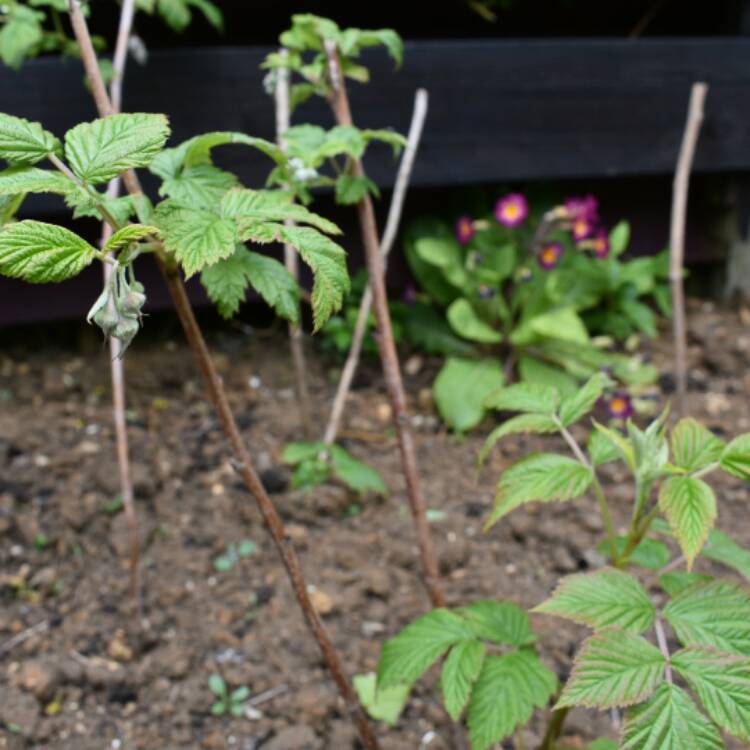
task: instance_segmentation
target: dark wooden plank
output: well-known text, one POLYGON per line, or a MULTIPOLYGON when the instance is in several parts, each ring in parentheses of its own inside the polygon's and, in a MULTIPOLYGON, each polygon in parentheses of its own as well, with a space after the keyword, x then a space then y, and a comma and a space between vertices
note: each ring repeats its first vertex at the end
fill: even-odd
MULTIPOLYGON (((422 151, 413 177, 416 185, 437 185, 514 180, 669 173, 673 169, 691 82, 701 79, 711 84, 705 123, 696 159, 697 172, 750 169, 750 39, 726 39, 495 41, 428 41, 407 43, 405 66, 396 72, 382 54, 371 55, 372 84, 351 86, 355 118, 362 126, 407 128, 415 87, 426 86, 431 92, 431 107, 422 151)), ((254 47, 155 52, 144 69, 132 64, 126 87, 126 104, 130 110, 163 111, 170 115, 177 140, 208 130, 229 128, 268 137, 273 133, 271 102, 263 90, 259 65, 267 49, 254 47)), ((42 121, 57 133, 94 114, 90 101, 81 87, 81 71, 77 61, 36 60, 17 73, 0 69, 0 106, 2 110, 42 121)), ((239 148, 227 157, 248 184, 259 184, 269 165, 263 156, 239 148)), ((380 185, 390 185, 395 169, 389 150, 371 153, 369 168, 380 185)), ((297 118, 330 124, 325 107, 319 101, 300 108, 297 118)))

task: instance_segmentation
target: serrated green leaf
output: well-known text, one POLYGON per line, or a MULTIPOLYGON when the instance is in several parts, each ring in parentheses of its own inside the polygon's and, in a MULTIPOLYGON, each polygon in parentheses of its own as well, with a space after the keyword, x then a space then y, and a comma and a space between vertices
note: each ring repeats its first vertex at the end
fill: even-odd
POLYGON ((154 216, 154 222, 161 231, 166 249, 174 253, 188 277, 234 254, 237 243, 236 228, 233 221, 219 217, 214 213, 162 203, 158 208, 154 216))
POLYGON ((248 251, 244 246, 238 246, 233 255, 210 266, 201 272, 201 281, 209 297, 217 306, 221 315, 226 318, 230 318, 238 311, 240 304, 244 301, 248 284, 252 285, 269 305, 283 318, 295 322, 299 321, 299 301, 297 284, 284 266, 275 259, 248 251))
POLYGON ((730 581, 719 580, 697 585, 685 590, 673 598, 663 610, 663 615, 672 627, 683 646, 709 646, 725 652, 750 655, 750 595, 740 586, 730 581))
POLYGON ((666 662, 661 651, 639 635, 617 628, 609 628, 587 638, 576 658, 572 675, 564 688, 556 707, 575 706, 597 707, 601 709, 631 705, 645 700, 664 678, 666 662))
POLYGON ((456 357, 449 357, 441 369, 433 384, 433 394, 439 414, 450 427, 458 432, 464 432, 478 425, 485 413, 483 403, 488 394, 501 387, 505 380, 501 364, 498 360, 490 358, 480 360, 456 357))
POLYGON ((554 414, 559 406, 560 400, 559 393, 555 387, 531 383, 516 383, 493 392, 485 400, 484 404, 486 408, 491 408, 500 411, 515 411, 549 415, 554 414))
POLYGON ((449 610, 437 608, 408 625, 396 636, 384 644, 378 666, 378 690, 399 684, 411 685, 439 658, 452 646, 467 640, 474 640, 474 633, 464 619, 449 610))
POLYGON ((595 373, 581 388, 576 394, 564 398, 560 404, 559 415, 561 421, 566 427, 578 421, 593 409, 597 402, 601 397, 606 387, 612 383, 611 379, 602 373, 595 373))
POLYGON ((489 655, 485 658, 482 670, 473 688, 467 712, 467 720, 472 750, 484 750, 513 733, 517 727, 526 723, 536 708, 544 708, 557 687, 557 679, 554 673, 543 664, 535 653, 526 650, 499 655, 489 655))
POLYGON ((355 458, 340 446, 332 445, 329 448, 333 473, 335 477, 351 489, 360 494, 371 492, 384 496, 389 493, 382 477, 377 471, 365 463, 355 458))
POLYGON ((678 652, 672 656, 672 665, 695 692, 709 715, 717 725, 734 736, 746 740, 750 740, 750 658, 733 654, 727 654, 701 647, 691 647, 678 652))
POLYGON ((201 210, 205 209, 218 210, 222 200, 228 191, 238 187, 239 183, 235 175, 208 164, 201 164, 180 170, 179 174, 164 179, 159 191, 160 196, 167 196, 173 199, 182 206, 195 208, 201 210))
POLYGON ((51 153, 59 155, 62 151, 60 141, 52 134, 44 130, 40 124, 9 115, 0 113, 0 157, 13 165, 19 166, 32 165, 44 159, 51 153))
POLYGON ((642 633, 652 626, 657 613, 646 591, 632 575, 612 568, 569 576, 561 581, 551 598, 534 608, 534 612, 550 614, 583 624, 597 630, 613 626, 635 633, 642 633))
POLYGON ((456 611, 469 625, 477 638, 507 646, 522 647, 532 645, 537 641, 536 637, 531 629, 527 612, 515 603, 506 601, 488 600, 479 600, 456 611))
POLYGON ((14 218, 16 213, 22 204, 27 194, 20 194, 18 195, 14 195, 0 196, 0 226, 10 222, 14 218))
POLYGON ((409 685, 396 685, 386 688, 378 688, 376 684, 376 675, 372 673, 354 675, 352 682, 360 701, 372 718, 384 722, 390 726, 394 726, 398 720, 408 697, 410 690, 409 685))
POLYGON ((299 223, 308 224, 324 232, 331 234, 341 234, 339 227, 332 222, 310 211, 302 205, 294 203, 291 195, 282 191, 235 189, 228 192, 224 197, 221 204, 222 216, 236 218, 241 233, 243 226, 243 220, 251 221, 278 222, 289 220, 299 223))
POLYGON ((189 5, 196 8, 202 13, 205 18, 216 30, 220 32, 224 30, 224 22, 222 12, 218 6, 209 0, 187 0, 189 5))
POLYGON ((665 683, 658 687, 651 698, 645 703, 629 710, 626 714, 620 750, 699 750, 724 750, 724 745, 718 731, 701 713, 686 693, 680 688, 674 685, 665 683))
POLYGON ((676 596, 687 589, 699 583, 705 583, 713 580, 710 576, 684 571, 670 571, 658 577, 661 588, 672 597, 676 596))
POLYGON ((92 184, 107 182, 128 169, 147 166, 163 147, 170 132, 168 121, 165 115, 138 113, 134 114, 117 114, 79 125, 68 131, 65 137, 65 156, 73 172, 83 181, 92 184))
POLYGON ((557 454, 539 453, 530 455, 513 465, 503 473, 497 486, 494 508, 485 524, 486 530, 510 511, 523 504, 538 501, 546 502, 557 501, 566 501, 583 495, 593 480, 592 470, 573 459, 557 454))
POLYGON ((58 282, 74 277, 94 260, 97 250, 76 234, 62 227, 37 221, 27 220, 6 225, 0 232, 0 274, 34 283, 58 282))
POLYGON ((398 156, 400 152, 407 144, 407 140, 402 134, 390 129, 366 129, 361 131, 364 139, 367 144, 375 140, 379 141, 392 147, 394 157, 398 156))
MULTIPOLYGON (((660 541, 648 538, 644 538, 630 554, 628 560, 630 564, 652 570, 658 570, 670 562, 671 553, 667 545, 660 541)), ((619 535, 615 540, 615 546, 618 556, 622 556, 628 543, 628 537, 619 535)), ((597 545, 597 551, 609 559, 611 555, 611 545, 608 539, 605 539, 597 545)))
POLYGON ((727 445, 722 454, 720 460, 720 465, 722 469, 733 476, 746 480, 750 480, 750 433, 746 433, 735 438, 727 445))
POLYGON ((477 459, 478 466, 482 465, 492 449, 501 438, 509 434, 526 433, 533 433, 540 434, 557 432, 560 426, 554 417, 546 414, 527 413, 518 415, 507 420, 493 430, 484 442, 477 459))
POLYGON ((73 218, 89 217, 101 219, 100 206, 105 208, 118 224, 125 225, 135 210, 135 200, 131 195, 123 196, 113 199, 109 199, 104 196, 94 198, 86 192, 82 190, 76 193, 72 193, 65 196, 66 204, 74 208, 73 218))
POLYGON ((40 22, 45 16, 23 5, 18 4, 4 7, 5 18, 0 31, 0 60, 10 68, 18 69, 26 58, 37 52, 44 35, 43 27, 40 22))
POLYGON ((609 437, 597 429, 593 429, 589 434, 587 446, 587 450, 593 466, 597 467, 601 465, 621 459, 623 456, 621 448, 609 439, 609 437))
POLYGON ((350 282, 346 266, 346 254, 343 248, 312 227, 282 226, 279 231, 281 238, 296 249, 305 263, 311 268, 314 274, 314 282, 311 300, 313 310, 314 330, 317 331, 334 312, 342 307, 344 295, 350 290, 350 282))
POLYGON ((725 446, 724 442, 697 421, 691 418, 684 418, 673 428, 670 439, 673 463, 688 471, 695 471, 703 468, 719 460, 725 446))
POLYGON ((335 195, 336 203, 343 205, 353 205, 357 204, 370 193, 379 197, 379 190, 377 184, 365 175, 357 175, 343 174, 337 177, 335 184, 335 195))
POLYGON ((708 540, 700 552, 701 556, 721 563, 732 568, 743 576, 746 580, 750 581, 750 552, 739 545, 727 535, 714 528, 709 534, 708 540))
POLYGON ((712 488, 702 480, 691 476, 676 476, 668 479, 661 485, 658 502, 661 510, 665 515, 676 536, 690 569, 694 560, 707 538, 716 518, 716 500, 712 488))
POLYGON ((191 13, 188 4, 183 0, 157 0, 157 10, 159 14, 168 25, 176 32, 182 32, 189 26, 191 19, 191 13))
POLYGON ((477 314, 469 301, 464 298, 458 298, 448 307, 446 314, 448 321, 455 332, 464 338, 482 343, 499 343, 502 339, 501 333, 481 319, 477 314))
POLYGON ((158 238, 160 233, 156 227, 138 224, 132 224, 122 228, 114 233, 108 241, 103 249, 106 252, 116 252, 132 243, 141 241, 150 236, 158 238))
POLYGON ((75 183, 56 171, 40 169, 32 166, 24 167, 19 166, 0 171, 0 195, 13 195, 21 193, 53 193, 63 195, 79 192, 80 188, 75 183))
POLYGON ((449 714, 454 721, 458 721, 463 710, 468 702, 472 688, 480 673, 486 653, 484 645, 477 641, 466 641, 453 647, 444 663, 441 675, 441 686, 444 704, 449 714))

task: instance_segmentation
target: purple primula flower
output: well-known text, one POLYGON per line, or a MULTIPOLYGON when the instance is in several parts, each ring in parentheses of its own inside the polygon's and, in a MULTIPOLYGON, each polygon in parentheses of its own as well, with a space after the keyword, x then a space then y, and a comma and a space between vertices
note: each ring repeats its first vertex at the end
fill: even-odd
POLYGON ((538 256, 538 262, 541 268, 545 270, 551 270, 556 266, 564 250, 563 245, 559 242, 547 242, 542 248, 538 256))
POLYGON ((524 195, 517 193, 511 193, 498 200, 495 206, 494 215, 498 222, 504 226, 510 228, 514 228, 523 223, 528 214, 528 204, 524 195))
POLYGON ((476 233, 474 221, 470 216, 461 216, 457 221, 455 225, 455 234, 457 239, 460 244, 465 245, 469 243, 476 233))
POLYGON ((631 398, 627 393, 621 392, 617 392, 610 397, 606 403, 608 412, 611 418, 624 420, 632 416, 634 410, 631 398))
POLYGON ((409 304, 414 304, 417 300, 417 290, 413 284, 408 284, 403 291, 401 295, 401 299, 404 303, 409 304))
POLYGON ((610 249, 609 238, 607 231, 603 229, 599 229, 589 243, 590 244, 594 252, 596 258, 603 260, 609 256, 610 249))
POLYGON ((572 218, 585 218, 592 224, 598 222, 598 200, 591 194, 583 197, 571 197, 566 200, 564 206, 567 215, 572 218))
POLYGON ((594 235, 596 228, 595 224, 585 216, 579 216, 572 219, 570 227, 573 238, 576 242, 579 242, 588 239, 594 235))

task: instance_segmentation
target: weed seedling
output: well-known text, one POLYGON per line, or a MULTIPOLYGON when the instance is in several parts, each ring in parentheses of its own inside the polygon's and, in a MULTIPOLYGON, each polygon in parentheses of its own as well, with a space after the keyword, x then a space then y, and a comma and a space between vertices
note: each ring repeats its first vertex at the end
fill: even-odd
POLYGON ((211 713, 215 716, 221 716, 230 715, 236 717, 240 717, 244 715, 246 708, 246 702, 250 695, 250 691, 248 687, 242 686, 230 691, 224 679, 219 674, 213 674, 209 677, 208 684, 209 688, 217 699, 213 704, 211 708, 211 713))

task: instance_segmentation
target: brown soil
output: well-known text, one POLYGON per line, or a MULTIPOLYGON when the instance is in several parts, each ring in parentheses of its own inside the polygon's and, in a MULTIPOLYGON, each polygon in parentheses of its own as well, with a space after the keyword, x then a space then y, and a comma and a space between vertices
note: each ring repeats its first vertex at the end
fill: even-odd
MULTIPOLYGON (((131 440, 143 546, 144 622, 138 629, 127 594, 127 537, 125 519, 111 504, 118 492, 110 416, 107 356, 102 352, 8 350, 0 356, 0 724, 0 748, 52 748, 63 750, 214 748, 288 750, 353 748, 357 745, 251 499, 232 470, 225 443, 183 343, 149 342, 144 337, 126 356, 131 440), (266 695, 251 718, 213 717, 207 679, 218 671, 232 687, 248 685, 253 697, 266 695), (259 552, 218 573, 212 563, 227 545, 252 538, 259 552)), ((300 437, 292 390, 293 380, 284 338, 220 334, 212 342, 244 435, 296 542, 326 624, 351 673, 373 671, 383 641, 428 607, 415 565, 416 553, 382 381, 374 361, 367 363, 347 411, 348 448, 384 473, 392 493, 387 501, 360 501, 332 485, 307 495, 287 490, 289 471, 278 463, 283 443, 300 437)), ((543 600, 561 575, 603 564, 594 548, 603 535, 594 500, 515 511, 487 535, 479 533, 500 470, 538 444, 562 450, 558 440, 506 439, 475 483, 472 468, 486 428, 457 441, 440 427, 425 395, 439 362, 412 360, 407 385, 411 394, 424 490, 429 507, 447 514, 433 524, 450 604, 459 605, 480 598, 510 598, 529 608, 543 600)), ((727 437, 750 429, 749 321, 706 304, 693 305, 690 411, 727 437)), ((421 681, 396 728, 378 727, 385 750, 453 748, 433 679, 421 681)), ((533 617, 545 660, 564 678, 583 631, 553 618, 533 617)), ((719 526, 749 546, 748 486, 724 477, 718 481, 719 526)), ((612 734, 612 716, 575 711, 566 727, 573 747, 598 734, 612 734)), ((311 353, 312 388, 318 411, 324 416, 334 389, 330 362, 311 353)), ((630 488, 619 469, 605 476, 619 524, 626 521, 630 488)), ((668 344, 651 345, 653 360, 663 368, 661 401, 672 385, 668 344)), ((525 734, 528 748, 539 735, 539 716, 525 734)))

